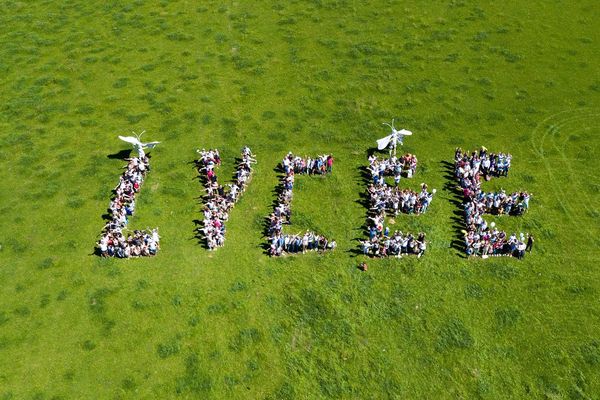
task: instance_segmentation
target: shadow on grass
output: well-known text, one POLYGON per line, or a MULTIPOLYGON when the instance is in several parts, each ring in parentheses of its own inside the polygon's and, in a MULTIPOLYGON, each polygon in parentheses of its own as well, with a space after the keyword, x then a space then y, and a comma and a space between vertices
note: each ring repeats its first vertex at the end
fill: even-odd
POLYGON ((443 160, 439 162, 446 182, 443 187, 444 190, 449 192, 453 195, 449 200, 454 207, 453 215, 451 218, 454 235, 450 245, 452 249, 456 250, 456 254, 462 258, 468 258, 465 254, 465 246, 462 232, 465 228, 464 223, 463 208, 462 193, 456 181, 454 173, 455 166, 447 160, 443 160))
POLYGON ((116 153, 111 154, 107 155, 107 158, 111 159, 115 159, 124 160, 127 158, 129 158, 131 153, 131 149, 125 149, 127 150, 122 150, 116 153))
MULTIPOLYGON (((194 219, 193 222, 195 226, 193 238, 201 245, 206 249, 209 249, 207 241, 203 233, 204 220, 200 219, 194 219)), ((193 165, 196 170, 197 174, 192 180, 196 180, 202 184, 203 189, 207 188, 206 187, 207 181, 206 176, 201 173, 203 166, 198 158, 194 160, 187 163, 193 165)), ((195 198, 202 206, 201 213, 204 208, 204 204, 207 199, 207 194, 202 194, 195 198)))
MULTIPOLYGON (((360 242, 368 236, 368 227, 367 220, 371 217, 369 197, 367 193, 367 188, 371 182, 371 174, 366 163, 356 169, 355 182, 360 184, 361 188, 359 198, 354 201, 366 210, 364 220, 363 218, 363 223, 360 228, 356 229, 360 234, 360 237, 355 237, 351 240, 357 243, 357 246, 345 251, 348 253, 356 257, 364 255, 360 247, 360 242)), ((375 147, 370 147, 365 152, 365 161, 371 156, 378 153, 379 150, 375 147)))
MULTIPOLYGON (((279 203, 278 200, 284 189, 283 185, 281 183, 285 175, 283 167, 279 162, 273 170, 277 175, 278 183, 272 191, 275 196, 274 200, 272 202, 271 209, 275 210, 279 203)), ((270 220, 270 215, 265 217, 264 216, 263 233, 263 238, 266 239, 262 241, 261 246, 264 252, 264 254, 269 255, 270 247, 270 220)), ((291 216, 290 219, 291 222, 291 216)))
MULTIPOLYGON (((371 175, 366 165, 362 165, 357 169, 357 173, 355 176, 355 181, 361 184, 361 188, 359 198, 354 201, 366 210, 365 218, 363 220, 363 224, 355 231, 358 231, 360 236, 352 238, 352 242, 357 242, 357 246, 345 251, 348 253, 355 256, 363 255, 363 253, 360 249, 360 242, 368 233, 367 219, 371 216, 369 210, 369 200, 366 189, 371 181, 371 175)), ((375 152, 375 148, 371 148, 366 151, 366 157, 368 157, 375 152)))

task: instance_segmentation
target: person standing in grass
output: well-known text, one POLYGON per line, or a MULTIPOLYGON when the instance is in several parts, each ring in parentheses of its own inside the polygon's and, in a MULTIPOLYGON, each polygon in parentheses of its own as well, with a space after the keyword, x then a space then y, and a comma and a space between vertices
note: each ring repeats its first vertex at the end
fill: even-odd
POLYGON ((518 259, 522 259, 524 257, 526 249, 526 245, 522 242, 518 242, 517 247, 517 257, 518 259))
POLYGON ((419 258, 426 253, 426 244, 425 233, 421 232, 418 237, 417 241, 418 247, 418 252, 417 257, 419 258))
POLYGON ((327 172, 331 173, 332 172, 332 168, 334 159, 332 155, 328 155, 326 162, 327 166, 327 172))
POLYGON ((528 234, 527 240, 526 251, 531 252, 533 246, 534 240, 535 242, 533 235, 528 234))

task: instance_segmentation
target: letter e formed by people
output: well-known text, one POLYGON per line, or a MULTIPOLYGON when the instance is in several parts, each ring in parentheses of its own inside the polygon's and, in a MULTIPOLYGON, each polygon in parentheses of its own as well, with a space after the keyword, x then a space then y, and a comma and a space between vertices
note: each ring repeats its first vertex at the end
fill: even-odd
POLYGON ((489 223, 483 218, 483 214, 522 216, 528 210, 531 194, 525 191, 518 191, 508 194, 504 189, 494 192, 485 192, 480 189, 483 180, 487 181, 495 177, 508 177, 512 158, 511 154, 505 153, 490 153, 484 146, 479 151, 466 152, 457 147, 455 154, 455 169, 454 173, 463 197, 463 208, 465 225, 464 236, 465 251, 468 256, 487 258, 493 256, 513 256, 520 259, 524 256, 528 241, 533 245, 533 238, 528 235, 512 233, 510 235, 503 231, 499 230, 494 222, 489 223))
POLYGON ((382 257, 394 256, 400 258, 404 255, 415 255, 419 257, 425 254, 427 245, 426 237, 424 231, 417 234, 398 231, 390 232, 390 217, 396 217, 400 214, 406 214, 419 215, 427 212, 436 190, 429 191, 426 184, 422 182, 420 192, 400 188, 400 183, 403 178, 412 178, 416 172, 417 162, 416 156, 412 154, 406 154, 398 158, 394 155, 390 158, 382 158, 372 155, 368 158, 369 166, 366 170, 366 175, 369 180, 366 196, 366 202, 368 207, 366 228, 369 236, 368 240, 361 241, 362 253, 367 256, 382 257), (385 180, 393 177, 393 186, 385 180))

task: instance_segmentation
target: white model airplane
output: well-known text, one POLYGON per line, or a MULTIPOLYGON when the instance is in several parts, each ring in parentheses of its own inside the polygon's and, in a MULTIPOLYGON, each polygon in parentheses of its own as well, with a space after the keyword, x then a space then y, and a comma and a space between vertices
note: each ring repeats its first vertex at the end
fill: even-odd
POLYGON ((391 125, 387 123, 382 124, 389 126, 392 130, 392 134, 385 137, 381 139, 377 140, 378 148, 379 150, 383 150, 391 144, 394 155, 395 157, 397 143, 403 144, 403 140, 404 136, 408 136, 412 135, 412 132, 406 129, 396 130, 394 126, 394 119, 392 119, 391 125))
POLYGON ((145 155, 144 149, 149 148, 153 148, 161 142, 156 141, 152 142, 144 143, 141 142, 141 137, 146 131, 142 131, 139 135, 134 132, 135 137, 133 136, 124 137, 119 135, 118 138, 133 145, 134 149, 138 151, 139 158, 143 158, 145 155))

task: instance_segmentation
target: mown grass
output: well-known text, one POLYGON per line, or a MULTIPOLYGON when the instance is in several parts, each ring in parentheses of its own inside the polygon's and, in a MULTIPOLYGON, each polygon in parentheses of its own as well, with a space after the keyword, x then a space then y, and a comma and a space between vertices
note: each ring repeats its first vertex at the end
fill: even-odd
POLYGON ((468 1, 428 4, 393 1, 314 1, 279 3, 114 2, 102 6, 89 2, 5 2, 0 20, 0 163, 4 176, 0 183, 0 398, 595 398, 600 391, 600 315, 598 311, 599 207, 600 182, 595 172, 599 146, 598 17, 592 1, 565 4, 542 2, 483 4, 468 1), (420 163, 412 186, 424 181, 438 192, 427 215, 397 217, 395 226, 402 230, 424 229, 432 243, 425 258, 371 260, 367 274, 357 270, 357 239, 364 237, 363 179, 360 168, 375 140, 387 133, 381 123, 392 119, 415 132, 402 149, 417 154, 420 163), (512 259, 466 260, 456 248, 459 206, 448 167, 455 147, 475 148, 481 145, 514 154, 511 177, 486 182, 486 189, 528 190, 534 193, 530 212, 522 218, 494 218, 500 227, 535 234, 535 251, 520 262, 512 259), (160 226, 162 251, 156 258, 132 260, 101 259, 92 254, 112 188, 118 181, 127 147, 115 137, 133 130, 163 143, 152 152, 152 170, 143 185, 133 227, 160 226), (334 153, 334 173, 324 179, 300 179, 295 194, 291 231, 312 228, 337 240, 336 252, 271 259, 264 255, 263 220, 271 211, 278 179, 274 169, 288 150, 301 155, 334 153), (244 144, 259 157, 253 180, 231 214, 225 247, 210 253, 194 237, 200 190, 193 164, 196 148, 220 148, 224 154, 221 178, 231 177, 233 159, 244 144))

